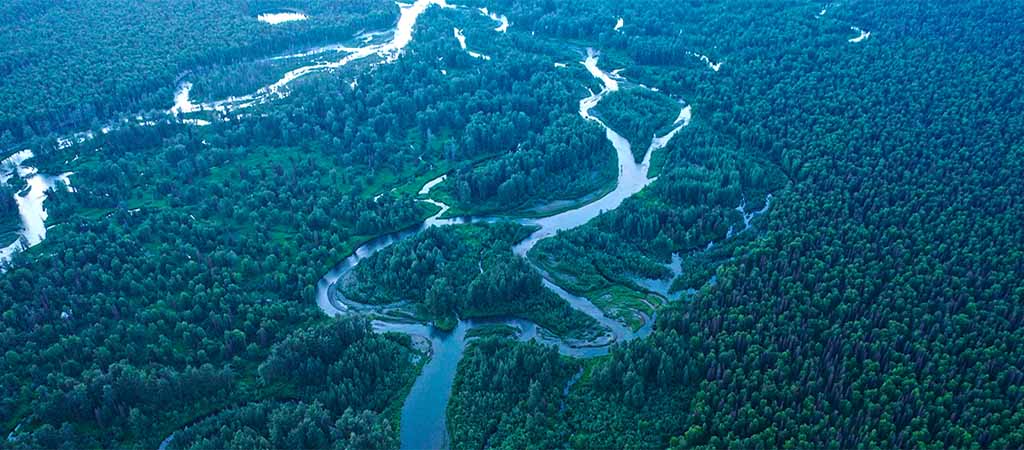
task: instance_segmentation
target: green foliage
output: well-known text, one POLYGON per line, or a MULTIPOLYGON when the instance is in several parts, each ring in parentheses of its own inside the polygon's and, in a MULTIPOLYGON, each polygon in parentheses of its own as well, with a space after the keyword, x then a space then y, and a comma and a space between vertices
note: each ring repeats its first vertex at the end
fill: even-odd
POLYGON ((348 408, 339 416, 327 410, 320 404, 293 403, 289 404, 260 403, 229 410, 188 428, 175 437, 169 448, 192 449, 222 448, 269 449, 281 448, 300 449, 387 449, 398 447, 394 428, 371 411, 356 412, 348 408))
MULTIPOLYGON (((417 41, 397 63, 380 66, 353 91, 343 77, 319 76, 296 84, 293 95, 253 114, 201 129, 163 122, 151 127, 125 127, 76 146, 60 149, 52 139, 35 139, 33 164, 43 172, 73 170, 77 193, 51 192, 46 204, 52 229, 45 243, 19 256, 0 280, 0 305, 3 309, 0 337, 5 353, 0 360, 0 421, 9 430, 22 423, 23 442, 73 442, 85 447, 116 447, 132 441, 152 446, 162 437, 151 429, 168 433, 200 417, 233 405, 288 397, 288 387, 257 385, 257 369, 271 347, 293 331, 323 317, 312 306, 314 287, 322 274, 368 237, 407 227, 426 216, 428 208, 410 198, 426 179, 462 162, 503 153, 577 108, 576 82, 552 71, 525 70, 551 60, 541 55, 515 54, 486 68, 486 75, 455 69, 444 79, 437 66, 439 55, 456 65, 460 51, 441 15, 417 27, 417 41), (131 397, 99 415, 59 406, 68 392, 97 382, 117 363, 144 380, 192 372, 220 390, 195 398, 184 396, 155 410, 153 401, 131 397), (463 131, 470 121, 507 130, 505 135, 479 134, 493 140, 470 140, 463 131), (63 358, 68 348, 88 357, 63 358), (143 435, 130 424, 152 425, 143 435), (516 126, 502 124, 514 118, 516 126)), ((473 315, 519 312, 564 335, 589 329, 590 321, 538 286, 528 267, 506 255, 496 255, 502 276, 480 278, 473 315), (515 293, 513 297, 491 297, 492 292, 515 293)), ((3 134, 5 146, 16 141, 3 134)), ((545 195, 561 190, 553 184, 545 195)))
MULTIPOLYGON (((30 140, 40 169, 73 170, 77 193, 52 192, 46 204, 53 227, 44 243, 21 255, 0 279, 0 420, 6 432, 21 424, 12 448, 153 448, 164 435, 191 423, 176 445, 192 448, 394 448, 396 424, 387 422, 418 362, 406 339, 373 335, 364 323, 325 321, 310 299, 322 274, 366 238, 413 225, 429 212, 411 197, 425 178, 452 172, 437 192, 462 211, 532 210, 600 193, 615 177, 612 153, 599 128, 577 117, 579 100, 593 81, 580 67, 554 68, 553 63, 578 61, 588 45, 635 82, 657 87, 693 106, 694 122, 654 157, 652 186, 590 224, 539 244, 531 257, 571 290, 589 294, 606 310, 634 301, 632 277, 665 277, 670 253, 685 255, 680 287, 703 288, 694 301, 664 309, 650 338, 618 345, 608 358, 593 361, 562 407, 563 390, 579 367, 547 348, 486 337, 470 347, 460 367, 449 412, 454 446, 620 448, 1022 447, 1024 391, 1023 188, 1024 108, 1020 93, 1024 7, 1018 2, 863 1, 837 6, 818 18, 819 4, 734 0, 716 2, 467 0, 508 15, 514 26, 504 35, 472 10, 430 10, 420 19, 415 40, 396 63, 343 69, 296 81, 290 96, 200 130, 173 123, 124 129, 63 150, 45 137, 55 130, 98 125, 116 114, 167 108, 177 76, 190 69, 200 96, 247 92, 290 67, 256 62, 290 48, 347 40, 358 30, 392 24, 397 6, 384 1, 143 2, 130 8, 104 0, 13 0, 0 5, 0 76, 0 151, 30 140), (302 8, 312 20, 268 29, 251 15, 276 8, 302 8), (767 193, 777 194, 769 212, 743 234, 738 205, 758 210, 767 193), (465 27, 470 42, 492 60, 469 58, 451 37, 452 26, 465 27), (870 40, 851 45, 851 24, 873 31, 870 40), (691 51, 725 63, 717 73, 691 51), (627 20, 620 33, 611 29, 619 16, 627 20)), ((439 321, 504 313, 525 316, 563 335, 588 328, 592 322, 544 289, 530 265, 507 250, 524 232, 511 226, 463 226, 429 231, 364 261, 349 288, 376 304, 408 299, 439 321)), ((626 90, 596 110, 644 151, 650 135, 679 113, 660 97, 626 90)), ((13 235, 16 185, 0 188, 0 237, 13 235)))
MULTIPOLYGON (((829 16, 815 20, 812 8, 749 2, 749 10, 693 24, 711 31, 732 26, 728 41, 718 40, 727 63, 712 82, 679 81, 686 69, 663 76, 657 85, 669 91, 691 86, 697 129, 705 127, 720 137, 693 142, 676 155, 708 153, 728 142, 778 164, 794 182, 757 225, 765 235, 732 251, 733 259, 717 270, 718 282, 695 301, 664 312, 652 337, 619 347, 570 398, 573 448, 676 447, 752 448, 901 447, 912 446, 1013 448, 1022 445, 1020 325, 1024 317, 1020 293, 1020 179, 1009 174, 1020 169, 1024 127, 1019 120, 1020 102, 1007 102, 1020 77, 1001 75, 1019 51, 1019 23, 1024 11, 1018 3, 998 10, 983 3, 865 2, 830 9, 829 16), (873 32, 871 39, 856 45, 846 42, 849 20, 873 32), (960 123, 960 111, 969 109, 984 117, 987 125, 960 123)), ((638 32, 672 15, 660 11, 657 19, 632 18, 638 32)), ((668 199, 663 177, 651 187, 651 197, 668 199)), ((736 199, 714 195, 706 198, 727 208, 736 199)), ((675 171, 672 151, 663 170, 675 171)), ((611 216, 631 210, 627 204, 611 216)))
MULTIPOLYGON (((510 153, 477 165, 464 165, 454 175, 449 188, 461 208, 479 213, 496 211, 503 212, 524 208, 542 206, 558 200, 579 198, 598 190, 614 178, 615 164, 614 149, 607 143, 598 125, 584 121, 579 116, 570 114, 557 119, 539 134, 531 134, 510 153)), ((480 135, 489 134, 482 129, 480 135)), ((474 129, 467 129, 470 134, 474 129)))
POLYGON ((391 24, 397 11, 393 3, 380 0, 347 1, 340 4, 315 0, 297 0, 287 5, 308 11, 313 19, 299 24, 272 26, 256 21, 256 14, 273 8, 277 2, 196 1, 159 0, 130 5, 110 0, 14 0, 0 5, 0 41, 6 43, 0 62, 0 134, 9 129, 18 140, 89 126, 96 120, 106 120, 120 113, 169 108, 177 77, 200 66, 212 66, 280 51, 286 48, 347 39, 361 28, 384 28, 391 24))
POLYGON ((631 149, 636 160, 642 161, 654 137, 664 135, 673 129, 673 123, 678 117, 682 106, 664 95, 645 88, 631 86, 627 89, 614 92, 606 96, 597 107, 595 111, 608 126, 627 139, 631 144, 631 149))
POLYGON ((259 370, 261 382, 268 384, 283 383, 291 386, 305 401, 295 403, 261 402, 225 410, 189 426, 175 436, 171 448, 297 448, 307 449, 334 448, 338 449, 393 448, 397 446, 397 427, 386 419, 382 412, 398 399, 415 374, 408 337, 383 336, 372 333, 366 321, 345 319, 296 332, 275 346, 259 370))
POLYGON ((460 363, 448 409, 448 425, 453 449, 488 448, 514 449, 529 448, 558 448, 565 442, 567 430, 561 418, 564 388, 578 370, 578 363, 560 358, 556 349, 532 343, 523 344, 497 338, 487 338, 472 342, 460 363))
POLYGON ((542 285, 540 275, 523 259, 513 254, 509 249, 530 234, 531 229, 508 223, 429 228, 412 238, 387 247, 359 264, 350 279, 343 281, 342 292, 351 299, 364 303, 381 304, 410 301, 430 317, 435 319, 474 318, 515 315, 531 319, 558 334, 579 336, 592 330, 595 325, 592 319, 573 309, 555 294, 542 285))
POLYGON ((0 234, 1 242, 12 242, 17 237, 17 233, 21 228, 21 222, 15 197, 17 190, 6 184, 0 184, 0 234))

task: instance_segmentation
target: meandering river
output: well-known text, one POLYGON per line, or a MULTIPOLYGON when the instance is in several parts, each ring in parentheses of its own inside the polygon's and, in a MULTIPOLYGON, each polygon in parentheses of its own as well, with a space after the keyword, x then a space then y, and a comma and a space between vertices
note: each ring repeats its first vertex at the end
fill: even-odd
MULTIPOLYGON (((421 202, 435 206, 438 211, 417 226, 379 237, 361 246, 319 281, 316 290, 316 302, 323 312, 331 316, 358 314, 374 316, 373 326, 376 331, 402 333, 428 340, 431 346, 431 357, 415 381, 402 407, 400 429, 401 447, 408 449, 443 448, 448 446, 446 412, 458 364, 466 347, 468 331, 482 325, 504 324, 515 329, 517 339, 555 346, 561 354, 578 358, 589 358, 607 354, 612 344, 648 336, 652 331, 655 317, 644 315, 644 325, 635 331, 607 315, 587 298, 574 295, 556 284, 550 275, 538 267, 544 285, 575 309, 594 319, 606 332, 587 340, 564 339, 528 320, 514 317, 501 317, 484 320, 459 320, 453 331, 445 332, 427 324, 381 318, 397 305, 374 306, 363 305, 345 298, 336 285, 365 259, 395 243, 432 227, 484 222, 511 221, 537 229, 510 250, 529 261, 529 252, 541 241, 584 225, 603 213, 614 210, 654 181, 649 175, 652 154, 665 147, 692 120, 691 106, 684 106, 667 134, 653 137, 643 158, 639 162, 634 156, 631 143, 591 112, 609 95, 620 90, 620 83, 628 82, 619 73, 602 70, 598 52, 589 49, 587 56, 580 64, 601 85, 598 92, 591 91, 579 103, 579 116, 602 126, 615 152, 618 170, 615 188, 603 196, 576 208, 545 217, 529 219, 513 219, 493 217, 466 217, 444 218, 450 206, 430 197, 431 190, 447 180, 444 175, 430 181, 418 192, 421 202)), ((411 4, 399 3, 401 14, 393 32, 365 34, 361 46, 332 45, 278 58, 306 57, 317 54, 338 53, 340 58, 327 62, 318 62, 289 71, 276 82, 247 95, 198 104, 191 99, 191 83, 182 82, 175 93, 174 106, 166 113, 179 117, 202 111, 231 112, 287 96, 291 82, 308 75, 328 71, 374 56, 384 63, 395 61, 411 41, 416 20, 430 7, 455 8, 442 0, 417 0, 411 4)), ((53 177, 30 172, 20 164, 31 156, 30 152, 16 154, 10 166, 15 168, 9 178, 17 175, 27 180, 28 188, 17 197, 25 226, 23 238, 0 251, 0 262, 25 246, 37 243, 44 238, 46 213, 42 206, 46 193, 60 181, 69 186, 68 173, 53 177)), ((499 23, 495 32, 506 32, 509 26, 508 18, 481 8, 480 13, 499 23)), ((747 212, 744 205, 738 208, 748 229, 751 218, 769 208, 770 197, 762 211, 747 212)), ((465 35, 456 27, 453 33, 462 48, 466 50, 465 35)), ((197 126, 209 125, 208 121, 196 118, 183 119, 197 126)), ((716 72, 722 63, 714 64, 706 57, 697 54, 716 72)), ((161 443, 162 450, 173 441, 173 434, 161 443)), ((154 123, 139 117, 134 121, 143 124, 154 123)), ((93 135, 76 136, 79 142, 93 135)), ((485 60, 485 55, 469 53, 485 60)), ((622 29, 620 19, 615 29, 622 29)), ((555 67, 569 68, 564 63, 555 67)))
MULTIPOLYGON (((591 112, 607 96, 617 91, 626 79, 616 72, 609 73, 599 67, 599 53, 590 50, 581 64, 600 85, 600 89, 579 101, 579 113, 583 118, 601 125, 616 154, 618 171, 615 189, 603 196, 576 208, 546 217, 531 219, 514 219, 491 217, 466 217, 444 218, 450 206, 430 197, 431 190, 446 180, 446 175, 431 180, 418 192, 421 202, 435 206, 438 211, 417 226, 379 237, 362 245, 318 282, 315 302, 329 316, 357 314, 375 317, 372 325, 376 331, 402 333, 428 340, 431 346, 431 357, 414 383, 402 406, 400 430, 401 447, 409 449, 442 448, 448 445, 446 410, 458 364, 466 347, 468 331, 482 325, 503 324, 515 329, 517 338, 522 341, 532 340, 557 347, 561 354, 578 358, 587 358, 608 354, 612 343, 645 337, 651 333, 655 317, 644 316, 644 325, 635 331, 607 315, 588 299, 574 295, 557 285, 549 274, 534 266, 541 273, 544 285, 574 308, 591 317, 607 331, 589 340, 563 339, 528 320, 512 317, 501 317, 484 320, 459 320, 452 332, 441 331, 428 324, 386 318, 389 312, 403 305, 363 305, 344 297, 337 284, 365 259, 395 243, 411 237, 431 227, 483 222, 512 221, 538 229, 510 250, 528 260, 528 254, 538 243, 561 232, 582 226, 601 214, 613 210, 654 181, 649 175, 652 153, 665 147, 691 121, 692 111, 689 105, 683 107, 668 133, 662 136, 654 136, 643 158, 637 162, 630 142, 591 112)), ((334 53, 343 54, 339 59, 305 66, 289 71, 279 80, 248 95, 203 103, 195 103, 190 99, 191 84, 184 82, 179 85, 170 114, 178 116, 203 111, 231 112, 288 95, 288 84, 306 75, 332 70, 372 56, 378 56, 381 62, 394 61, 411 41, 414 27, 420 15, 430 7, 455 8, 442 0, 418 0, 411 4, 400 4, 401 14, 393 32, 366 35, 361 47, 332 45, 297 54, 277 57, 288 58, 334 53), (390 36, 390 40, 379 43, 377 37, 390 36)), ((482 8, 480 12, 499 24, 495 32, 505 32, 509 27, 508 19, 482 8)), ((462 31, 457 28, 452 32, 464 50, 466 46, 462 31)), ((173 434, 161 444, 162 449, 173 440, 173 434)), ((717 71, 717 65, 707 61, 717 71)), ((555 66, 569 68, 564 63, 555 66)))
MULTIPOLYGON (((648 335, 652 331, 654 318, 646 316, 644 325, 638 331, 633 331, 620 322, 607 316, 588 299, 574 295, 557 285, 546 272, 537 268, 542 275, 544 285, 565 300, 574 308, 595 319, 608 332, 589 341, 572 341, 560 338, 527 320, 509 317, 486 320, 460 320, 452 332, 442 332, 429 325, 377 319, 373 324, 377 331, 403 333, 430 339, 433 355, 415 382, 403 406, 401 418, 401 448, 441 448, 447 446, 446 411, 458 363, 465 348, 467 331, 481 324, 501 323, 516 328, 519 340, 532 340, 556 346, 563 355, 584 358, 607 354, 611 344, 648 335)), ((667 145, 676 134, 690 123, 691 109, 684 107, 669 134, 654 137, 643 159, 639 162, 634 158, 630 142, 590 112, 607 96, 620 89, 621 76, 610 74, 599 68, 599 55, 591 50, 581 64, 603 87, 580 101, 579 113, 585 119, 599 124, 605 129, 606 137, 615 150, 618 168, 617 184, 614 190, 594 201, 573 209, 550 216, 534 219, 515 219, 516 223, 537 227, 536 231, 511 250, 524 258, 535 245, 559 232, 580 227, 604 212, 618 208, 624 200, 639 192, 654 180, 649 175, 651 154, 667 145)), ((316 298, 318 306, 328 315, 386 313, 391 306, 363 305, 346 298, 337 288, 338 281, 351 272, 363 260, 399 241, 413 236, 429 227, 481 222, 492 222, 509 219, 478 217, 441 219, 450 207, 441 202, 428 198, 432 189, 446 180, 443 176, 426 183, 419 193, 421 201, 438 207, 439 211, 416 227, 380 237, 363 245, 318 282, 316 298)))
MULTIPOLYGON (((427 324, 375 319, 372 325, 376 331, 404 333, 430 340, 432 353, 404 402, 401 414, 401 446, 408 449, 441 448, 448 445, 446 410, 458 364, 466 347, 468 331, 480 325, 503 324, 514 328, 518 339, 556 346, 561 354, 579 358, 588 358, 607 354, 612 343, 645 337, 651 333, 655 317, 645 317, 644 325, 635 331, 607 315, 588 299, 574 295, 556 284, 546 272, 538 268, 544 285, 574 308, 591 317, 607 331, 603 334, 585 341, 564 339, 528 320, 512 317, 502 317, 485 320, 459 320, 453 331, 443 332, 427 324)), ((573 209, 549 216, 533 219, 514 219, 515 223, 536 227, 536 231, 509 250, 529 260, 528 254, 538 243, 563 231, 578 228, 603 213, 613 210, 654 181, 649 175, 652 153, 666 146, 679 131, 689 125, 692 112, 689 106, 683 108, 669 133, 653 138, 643 158, 637 162, 630 142, 591 112, 607 96, 619 90, 623 76, 600 69, 598 53, 591 49, 580 63, 602 87, 579 101, 579 113, 583 118, 601 125, 616 154, 618 171, 615 189, 600 198, 573 209)), ((181 82, 175 94, 173 107, 166 112, 176 117, 204 111, 230 112, 288 96, 291 82, 308 75, 332 70, 374 56, 384 63, 396 60, 411 41, 416 20, 430 7, 455 8, 443 0, 418 0, 410 4, 399 3, 400 16, 393 32, 366 35, 361 47, 335 45, 277 58, 301 57, 332 52, 343 54, 339 59, 307 65, 287 72, 277 81, 250 94, 198 104, 191 99, 191 83, 181 82), (391 39, 377 44, 377 36, 389 35, 391 39)), ((428 228, 469 223, 507 221, 507 218, 473 217, 443 218, 450 206, 429 197, 432 189, 446 180, 443 175, 425 184, 419 193, 422 202, 438 207, 438 212, 412 228, 379 237, 361 246, 318 282, 315 302, 328 315, 387 313, 387 307, 362 305, 345 298, 337 288, 337 283, 363 260, 398 241, 409 238, 428 228)), ((32 156, 30 150, 14 155, 7 166, 13 167, 2 181, 17 176, 26 180, 28 187, 16 196, 24 225, 21 239, 0 251, 0 262, 27 246, 40 242, 46 235, 44 202, 47 194, 60 181, 70 189, 69 173, 53 176, 39 174, 21 163, 32 156)), ((506 32, 509 26, 508 18, 481 8, 480 13, 497 22, 496 32, 506 32)), ((464 50, 466 46, 462 31, 456 27, 453 33, 464 50)), ((209 121, 192 118, 189 123, 199 126, 208 125, 209 121)), ((76 137, 78 143, 93 136, 91 132, 76 137)), ((173 441, 173 435, 162 441, 161 449, 173 441)), ((135 122, 142 124, 153 123, 140 117, 135 122)), ((470 53, 485 60, 485 55, 470 53)), ((615 29, 622 26, 621 18, 615 29)))

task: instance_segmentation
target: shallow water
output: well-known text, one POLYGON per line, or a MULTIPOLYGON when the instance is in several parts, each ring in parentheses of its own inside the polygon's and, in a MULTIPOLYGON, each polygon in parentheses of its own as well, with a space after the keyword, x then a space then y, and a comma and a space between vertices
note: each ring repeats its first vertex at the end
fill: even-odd
POLYGON ((485 7, 486 8, 479 8, 480 13, 499 23, 498 27, 493 30, 497 32, 503 33, 507 32, 510 25, 509 21, 506 16, 497 14, 493 12, 489 11, 489 9, 485 7))
POLYGON ((213 111, 228 112, 248 108, 272 99, 286 97, 289 93, 287 89, 292 82, 308 75, 342 67, 356 61, 374 56, 379 57, 382 62, 393 62, 399 57, 406 46, 412 41, 413 31, 418 18, 430 7, 453 8, 443 0, 418 0, 411 4, 399 3, 400 15, 390 41, 378 44, 371 44, 361 47, 333 47, 333 49, 348 52, 345 56, 335 61, 321 62, 296 68, 286 73, 276 82, 262 88, 251 94, 197 104, 189 99, 191 84, 185 81, 180 85, 175 95, 175 106, 168 112, 172 114, 185 114, 197 111, 213 111))
POLYGON ((475 58, 486 60, 490 60, 490 57, 467 49, 466 38, 462 30, 458 28, 454 28, 453 33, 455 37, 458 41, 462 50, 466 51, 466 53, 475 58))
POLYGON ((60 182, 64 185, 69 192, 74 192, 70 178, 73 173, 69 172, 54 176, 40 173, 33 167, 23 163, 35 156, 31 150, 23 150, 9 157, 0 163, 0 183, 7 183, 16 177, 25 181, 27 186, 15 194, 14 198, 18 206, 22 227, 18 239, 0 250, 0 265, 7 263, 18 253, 39 244, 46 238, 47 230, 46 222, 48 215, 44 205, 50 191, 60 182))
POLYGON ((716 62, 718 63, 713 62, 708 56, 700 54, 694 52, 690 52, 692 56, 696 57, 708 65, 709 68, 716 72, 720 72, 723 62, 716 62))
POLYGON ((411 449, 435 449, 447 447, 446 406, 450 397, 458 364, 462 357, 466 343, 466 334, 471 325, 460 321, 452 332, 447 333, 422 325, 389 325, 386 330, 429 337, 433 351, 431 357, 416 380, 407 397, 401 412, 400 440, 402 448, 411 449))
POLYGON ((257 18, 260 21, 271 25, 275 25, 288 22, 299 21, 303 21, 309 19, 306 15, 294 12, 277 12, 275 13, 266 13, 258 15, 257 18))
POLYGON ((847 40, 851 43, 859 43, 871 37, 871 32, 863 30, 858 27, 851 27, 851 31, 852 30, 859 33, 859 36, 847 40))

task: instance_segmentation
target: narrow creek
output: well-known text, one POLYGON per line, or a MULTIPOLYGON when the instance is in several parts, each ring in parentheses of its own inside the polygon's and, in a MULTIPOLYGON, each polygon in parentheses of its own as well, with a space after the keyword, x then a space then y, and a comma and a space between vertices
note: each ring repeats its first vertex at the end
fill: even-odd
MULTIPOLYGON (((184 123, 200 127, 211 125, 209 120, 198 118, 186 118, 189 114, 207 111, 228 112, 249 107, 288 95, 288 84, 307 75, 333 70, 359 60, 375 56, 386 63, 395 61, 412 40, 414 27, 420 16, 433 5, 447 10, 457 8, 443 0, 418 0, 410 4, 398 2, 400 14, 394 29, 387 32, 365 32, 356 37, 365 46, 357 47, 334 45, 320 47, 300 53, 275 57, 270 59, 296 58, 329 53, 345 53, 339 60, 303 66, 287 72, 278 81, 251 94, 203 103, 196 103, 191 99, 192 83, 185 81, 179 83, 174 95, 173 106, 159 118, 148 118, 141 115, 112 122, 99 131, 103 135, 128 124, 151 126, 164 119, 177 117, 184 123), (375 44, 375 40, 389 35, 390 40, 375 44)), ((70 172, 56 175, 37 174, 34 168, 21 164, 34 156, 32 150, 23 150, 0 162, 0 185, 14 178, 24 179, 29 186, 15 195, 23 228, 15 241, 0 248, 0 269, 17 254, 45 240, 47 212, 43 206, 49 192, 61 181, 70 191, 70 172)), ((83 131, 57 140, 60 150, 96 138, 94 131, 83 131)), ((282 23, 282 19, 299 20, 300 13, 262 14, 260 20, 271 24, 282 23)), ((505 32, 509 25, 506 18, 481 8, 480 13, 499 23, 495 31, 505 32)))
POLYGON ((32 150, 22 150, 0 162, 0 184, 6 184, 13 179, 19 179, 25 182, 26 186, 13 195, 18 207, 22 228, 16 240, 12 243, 0 249, 0 273, 4 270, 5 265, 17 254, 40 243, 45 239, 47 232, 46 220, 48 215, 43 203, 48 197, 48 193, 60 183, 64 185, 68 191, 73 191, 69 177, 74 173, 68 172, 58 175, 39 174, 36 168, 26 165, 25 161, 34 157, 32 150))
POLYGON ((190 98, 192 83, 182 82, 175 93, 174 105, 168 112, 172 115, 181 115, 203 111, 211 111, 228 112, 251 107, 270 100, 286 97, 289 92, 287 88, 293 81, 308 75, 333 70, 372 56, 378 56, 385 62, 394 62, 412 40, 413 30, 418 19, 429 7, 434 6, 447 9, 456 8, 443 0, 418 0, 411 4, 399 3, 400 15, 390 40, 382 43, 372 44, 375 34, 366 34, 368 45, 360 47, 329 46, 295 55, 288 55, 280 58, 307 56, 317 53, 329 51, 347 53, 338 60, 303 66, 287 72, 277 81, 250 94, 202 103, 194 103, 190 98))

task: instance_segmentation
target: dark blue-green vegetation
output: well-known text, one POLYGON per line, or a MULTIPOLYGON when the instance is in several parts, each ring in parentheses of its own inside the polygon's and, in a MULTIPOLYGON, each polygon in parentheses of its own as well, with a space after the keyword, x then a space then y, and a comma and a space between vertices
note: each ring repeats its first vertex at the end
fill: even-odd
POLYGON ((262 401, 225 409, 188 426, 172 440, 175 448, 329 448, 352 449, 391 448, 396 445, 395 432, 397 424, 389 417, 415 375, 417 363, 422 357, 412 346, 408 337, 391 334, 385 336, 373 333, 366 322, 358 319, 343 319, 296 332, 273 346, 266 360, 257 369, 260 383, 269 386, 281 386, 282 398, 291 398, 295 401, 262 401))
POLYGON ((540 275, 522 258, 516 256, 508 250, 533 230, 517 225, 501 223, 428 229, 414 238, 399 243, 376 254, 358 266, 350 279, 342 280, 341 292, 353 301, 370 304, 412 303, 414 315, 425 317, 437 323, 452 323, 458 318, 466 319, 511 316, 528 318, 558 334, 577 336, 587 335, 595 325, 591 318, 572 308, 544 286, 540 275))
MULTIPOLYGON (((866 0, 829 5, 809 1, 464 0, 457 9, 430 7, 418 19, 411 42, 392 62, 370 58, 296 79, 283 95, 238 111, 202 111, 202 128, 165 115, 182 80, 191 82, 193 102, 254 93, 296 67, 337 59, 350 50, 268 59, 330 44, 365 45, 359 34, 392 28, 401 8, 392 2, 307 0, 205 1, 11 0, 0 6, 0 140, 0 159, 28 147, 41 174, 70 172, 74 191, 49 191, 46 241, 14 256, 0 276, 0 433, 10 448, 154 448, 174 432, 168 448, 397 448, 402 403, 431 355, 424 340, 375 330, 366 317, 327 318, 314 302, 318 280, 366 240, 415 226, 438 211, 419 191, 428 180, 448 175, 428 196, 451 207, 449 215, 489 216, 488 222, 428 228, 366 258, 339 285, 339 293, 364 305, 402 305, 399 319, 451 329, 459 319, 507 317, 530 320, 555 335, 583 342, 600 334, 596 321, 545 286, 545 280, 587 300, 632 331, 656 322, 650 335, 613 345, 607 356, 578 360, 537 342, 518 342, 516 327, 500 322, 471 329, 446 408, 452 448, 1019 448, 1024 446, 1024 109, 1024 2, 866 0), (616 187, 616 152, 601 126, 580 116, 580 101, 601 87, 580 63, 589 48, 599 49, 602 68, 623 78, 591 113, 627 139, 638 162, 689 105, 689 124, 650 157, 651 185, 583 225, 539 242, 525 257, 510 250, 535 230, 501 218, 547 216, 594 200, 616 187), (268 26, 256 14, 283 10, 303 12, 309 20, 268 26), (512 25, 503 33, 477 7, 507 16, 512 25), (57 138, 88 130, 93 134, 72 146, 57 138), (452 28, 463 30, 470 52, 460 48, 452 28)), ((19 205, 28 177, 0 168, 12 177, 0 186, 0 249, 19 238, 19 205)))
POLYGON ((28 138, 88 128, 97 120, 107 120, 122 114, 169 107, 177 78, 191 71, 200 71, 293 48, 346 40, 361 30, 387 28, 399 10, 393 2, 382 0, 355 0, 340 2, 317 0, 191 1, 160 0, 130 7, 113 0, 13 0, 0 5, 0 42, 6 43, 0 55, 0 148, 28 138), (272 27, 257 20, 257 14, 284 6, 307 12, 311 20, 272 27))
POLYGON ((582 370, 580 361, 559 357, 557 350, 537 344, 520 344, 497 338, 484 338, 471 344, 460 364, 452 401, 448 404, 449 430, 454 438, 452 448, 461 449, 484 448, 564 448, 570 434, 566 422, 565 395, 569 385, 578 377, 582 370))

